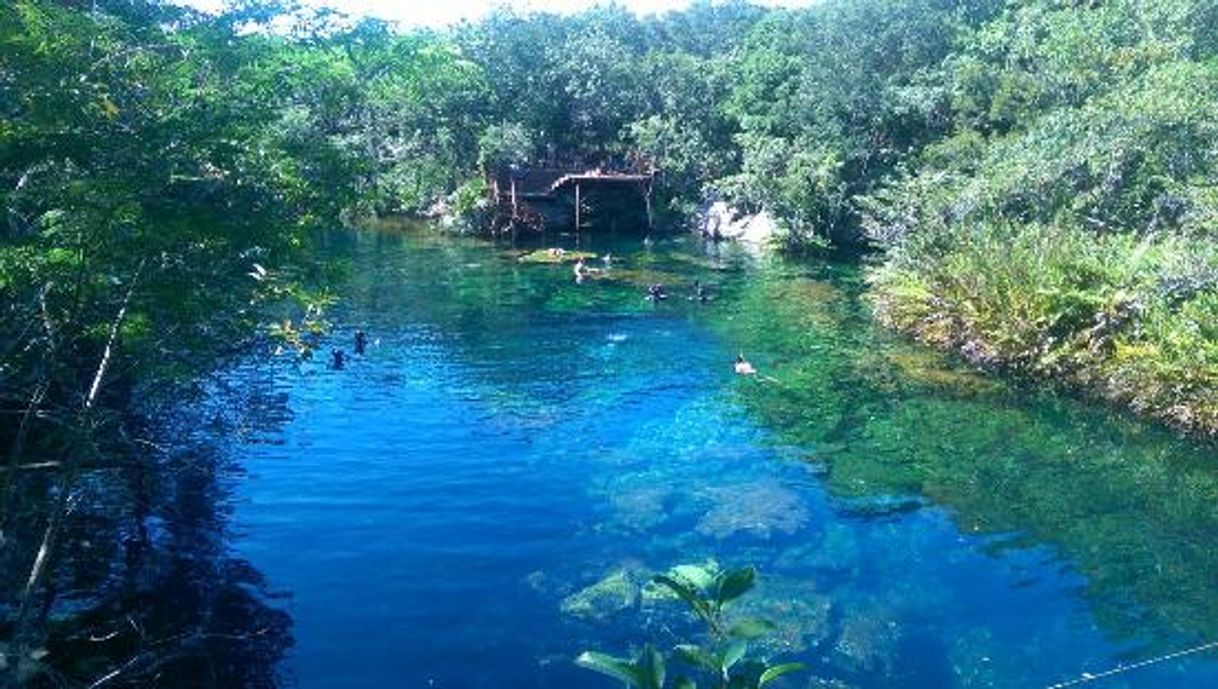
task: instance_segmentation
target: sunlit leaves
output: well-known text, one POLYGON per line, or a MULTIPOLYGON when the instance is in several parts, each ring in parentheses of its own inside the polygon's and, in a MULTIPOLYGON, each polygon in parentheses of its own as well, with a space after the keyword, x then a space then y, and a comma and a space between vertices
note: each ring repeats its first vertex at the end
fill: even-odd
POLYGON ((666 673, 664 656, 649 645, 633 659, 621 659, 603 653, 587 651, 581 654, 575 661, 577 665, 609 676, 624 682, 630 687, 637 689, 664 689, 666 673))
MULTIPOLYGON (((723 616, 724 609, 752 589, 756 581, 756 570, 751 567, 723 570, 713 564, 700 565, 686 564, 674 567, 654 577, 653 581, 676 595, 706 626, 710 638, 704 643, 679 643, 671 649, 673 660, 710 679, 707 685, 723 689, 759 689, 777 678, 804 668, 802 664, 771 665, 765 661, 749 657, 750 642, 773 630, 773 625, 761 620, 743 619, 728 625, 723 616)), ((575 660, 578 665, 619 679, 631 686, 650 689, 664 689, 664 657, 649 645, 632 659, 623 659, 596 652, 585 652, 575 660)), ((692 689, 696 683, 682 675, 674 680, 674 689, 692 689)))

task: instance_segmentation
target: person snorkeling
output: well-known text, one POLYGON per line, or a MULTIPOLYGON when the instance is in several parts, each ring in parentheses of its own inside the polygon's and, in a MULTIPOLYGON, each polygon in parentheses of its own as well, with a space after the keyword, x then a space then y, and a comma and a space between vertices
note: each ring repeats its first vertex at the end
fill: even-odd
POLYGON ((697 279, 694 282, 694 295, 689 298, 691 300, 695 300, 701 303, 705 304, 711 299, 708 288, 697 279))
POLYGON ((734 370, 736 374, 749 376, 758 374, 756 368, 749 362, 745 358, 742 351, 738 356, 734 364, 734 370))

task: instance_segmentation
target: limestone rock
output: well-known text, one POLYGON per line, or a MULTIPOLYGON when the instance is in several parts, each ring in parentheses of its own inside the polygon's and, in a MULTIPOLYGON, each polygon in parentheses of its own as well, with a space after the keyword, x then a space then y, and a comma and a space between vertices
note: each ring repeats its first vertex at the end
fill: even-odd
POLYGON ((713 238, 731 240, 759 249, 769 246, 778 232, 778 222, 772 215, 765 211, 754 214, 745 214, 725 202, 719 201, 711 204, 705 211, 701 226, 703 234, 713 238))
POLYGON ((604 620, 616 613, 634 606, 639 596, 639 588, 624 569, 620 569, 598 582, 566 597, 561 603, 560 610, 565 615, 588 620, 604 620))

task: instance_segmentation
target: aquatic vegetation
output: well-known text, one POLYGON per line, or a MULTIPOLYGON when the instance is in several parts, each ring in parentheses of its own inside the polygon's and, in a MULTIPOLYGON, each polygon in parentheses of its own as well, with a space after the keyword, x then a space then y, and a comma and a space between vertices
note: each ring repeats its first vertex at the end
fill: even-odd
POLYGON ((883 385, 886 376, 906 384, 913 384, 935 389, 944 393, 968 396, 994 394, 1004 391, 1005 387, 1000 381, 976 371, 967 370, 959 365, 949 365, 941 353, 923 349, 909 349, 904 351, 881 351, 872 356, 861 356, 859 363, 860 374, 874 380, 876 385, 883 385))
POLYGON ((881 517, 901 514, 915 511, 927 505, 928 501, 923 497, 916 495, 869 494, 869 495, 836 501, 836 506, 844 512, 852 515, 866 517, 881 517))
POLYGON ((1218 498, 1218 487, 1204 454, 1181 446, 1168 451, 1157 443, 1167 438, 1165 431, 1149 432, 1130 420, 1118 424, 1110 417, 1086 415, 1067 401, 1036 413, 1016 407, 932 398, 912 398, 862 426, 849 449, 833 456, 827 482, 834 494, 873 501, 877 495, 922 495, 951 509, 962 530, 978 533, 1019 533, 1024 541, 1050 543, 1087 577, 1086 595, 1098 618, 1117 634, 1134 634, 1149 627, 1205 633, 1218 617, 1218 598, 1198 574, 1216 567, 1212 553, 1192 544, 1207 540, 1201 535, 1216 526, 1212 506, 1218 498), (1139 496, 1137 506, 1129 504, 1132 495, 1139 496))
POLYGON ((696 254, 680 251, 673 251, 666 254, 665 259, 670 262, 680 264, 683 270, 723 270, 724 268, 720 262, 714 258, 703 254, 696 254))
POLYGON ((566 314, 609 313, 627 315, 631 314, 646 313, 654 310, 654 305, 643 297, 645 288, 622 282, 612 275, 599 274, 586 279, 583 284, 576 284, 573 278, 552 294, 545 304, 545 311, 566 314))
POLYGON ((847 298, 841 287, 825 280, 796 277, 789 277, 772 285, 767 292, 767 298, 777 303, 781 317, 787 320, 790 325, 801 330, 809 330, 830 327, 841 321, 847 298))
MULTIPOLYGON (((649 285, 658 283, 663 285, 670 291, 692 283, 687 274, 680 273, 664 268, 644 267, 615 267, 609 272, 605 274, 606 278, 621 283, 643 290, 649 285)), ((669 295, 671 299, 675 295, 669 295)))
POLYGON ((577 250, 555 249, 550 249, 540 249, 520 255, 517 259, 520 263, 559 265, 559 264, 574 263, 580 260, 590 261, 597 258, 597 253, 577 250))
POLYGON ((773 626, 770 622, 754 618, 727 619, 724 614, 740 598, 755 586, 756 571, 750 567, 724 571, 709 565, 680 565, 652 578, 654 583, 673 592, 706 627, 709 638, 701 644, 685 643, 675 645, 668 657, 649 644, 632 658, 619 658, 601 652, 585 651, 575 661, 579 666, 610 676, 638 689, 695 689, 695 680, 681 674, 668 683, 667 667, 674 661, 681 663, 690 671, 709 680, 709 685, 721 689, 760 689, 781 677, 805 669, 802 663, 772 664, 762 658, 749 658, 750 643, 768 634, 773 626))

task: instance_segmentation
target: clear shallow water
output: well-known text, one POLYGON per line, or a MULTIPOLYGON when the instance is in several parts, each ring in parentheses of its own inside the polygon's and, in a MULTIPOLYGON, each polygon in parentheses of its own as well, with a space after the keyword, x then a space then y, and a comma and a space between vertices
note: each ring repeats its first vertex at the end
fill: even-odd
MULTIPOLYGON (((244 474, 234 477, 230 548, 261 574, 292 621, 293 645, 281 667, 285 684, 304 687, 597 687, 614 683, 572 666, 572 658, 587 647, 620 653, 643 641, 671 644, 684 625, 673 607, 637 599, 637 587, 652 573, 689 561, 758 566, 762 583, 747 604, 780 625, 770 651, 812 666, 785 686, 808 686, 812 675, 861 687, 1040 687, 1213 639, 1218 633, 1216 480, 1211 450, 1078 403, 1007 389, 877 331, 866 320, 855 268, 759 262, 737 255, 707 256, 699 245, 675 239, 642 253, 636 240, 591 239, 620 257, 612 279, 575 285, 569 268, 521 264, 492 246, 416 233, 371 232, 334 237, 331 252, 353 266, 327 345, 347 347, 356 326, 367 330, 375 344, 339 372, 323 363, 254 365, 236 372, 287 398, 287 412, 233 452, 244 474), (729 362, 742 347, 768 378, 736 378, 729 362), (705 306, 684 299, 695 277, 715 285, 716 299, 705 306), (642 284, 667 282, 674 297, 658 306, 642 300, 642 284)), ((1091 685, 1113 687, 1218 686, 1218 661, 1198 654, 1091 685)))

